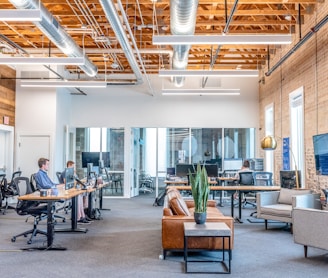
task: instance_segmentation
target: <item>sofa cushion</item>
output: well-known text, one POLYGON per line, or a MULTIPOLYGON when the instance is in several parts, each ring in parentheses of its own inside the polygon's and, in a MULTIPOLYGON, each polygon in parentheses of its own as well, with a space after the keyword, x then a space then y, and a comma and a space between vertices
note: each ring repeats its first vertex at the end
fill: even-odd
POLYGON ((170 207, 175 215, 181 215, 190 216, 190 214, 187 206, 185 202, 182 198, 178 198, 174 197, 175 198, 170 199, 170 207))
POLYGON ((292 206, 287 204, 275 204, 273 205, 262 206, 261 209, 261 215, 263 212, 263 214, 275 216, 280 217, 287 217, 291 218, 292 216, 292 206))
POLYGON ((311 190, 297 190, 293 189, 281 188, 280 191, 278 201, 278 203, 282 204, 286 204, 291 205, 292 203, 292 196, 298 195, 309 194, 311 193, 311 190))
POLYGON ((177 188, 172 188, 172 187, 168 189, 166 193, 167 197, 169 201, 174 198, 182 198, 181 194, 180 194, 179 190, 175 189, 177 188))

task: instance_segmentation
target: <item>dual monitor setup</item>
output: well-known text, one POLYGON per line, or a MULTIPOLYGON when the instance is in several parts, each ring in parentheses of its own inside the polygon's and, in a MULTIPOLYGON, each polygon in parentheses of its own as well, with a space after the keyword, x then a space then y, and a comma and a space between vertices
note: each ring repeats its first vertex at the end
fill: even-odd
MULTIPOLYGON (((96 177, 96 172, 100 175, 102 175, 104 170, 107 178, 109 177, 108 170, 106 169, 110 167, 110 153, 108 152, 82 152, 82 168, 86 168, 87 170, 87 181, 88 181, 94 177, 96 177)), ((86 185, 78 179, 75 175, 74 172, 74 168, 69 167, 71 168, 65 168, 65 191, 74 187, 74 182, 76 181, 82 185, 82 187, 86 185)))

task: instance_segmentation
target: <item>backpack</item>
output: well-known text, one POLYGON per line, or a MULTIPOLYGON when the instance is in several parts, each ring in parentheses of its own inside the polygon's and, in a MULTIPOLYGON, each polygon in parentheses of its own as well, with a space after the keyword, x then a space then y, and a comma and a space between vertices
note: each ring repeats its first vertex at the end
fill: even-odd
POLYGON ((164 202, 166 194, 166 189, 162 191, 155 200, 153 204, 153 206, 163 206, 164 204, 164 202))
POLYGON ((101 213, 99 208, 93 208, 90 213, 89 217, 92 219, 96 220, 100 220, 102 219, 101 217, 101 213))

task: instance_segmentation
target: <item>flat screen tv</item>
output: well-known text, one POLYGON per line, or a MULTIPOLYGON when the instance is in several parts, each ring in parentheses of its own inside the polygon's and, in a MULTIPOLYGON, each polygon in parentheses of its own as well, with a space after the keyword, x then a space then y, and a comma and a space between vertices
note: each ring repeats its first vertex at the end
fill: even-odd
POLYGON ((316 173, 319 175, 328 175, 328 132, 324 134, 314 135, 313 138, 314 153, 315 163, 316 173))
MULTIPOLYGON (((98 167, 99 165, 100 156, 100 152, 82 152, 82 166, 83 168, 87 168, 88 163, 92 163, 94 167, 95 166, 98 167)), ((109 168, 110 166, 110 152, 102 152, 102 154, 103 166, 109 168)))

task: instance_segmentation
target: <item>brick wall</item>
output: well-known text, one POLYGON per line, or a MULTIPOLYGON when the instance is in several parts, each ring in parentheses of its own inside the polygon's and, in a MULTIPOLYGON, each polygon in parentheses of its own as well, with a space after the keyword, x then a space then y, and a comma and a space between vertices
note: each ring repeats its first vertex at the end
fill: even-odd
MULTIPOLYGON (((269 76, 266 76, 264 84, 260 83, 259 87, 260 101, 260 133, 260 138, 264 137, 264 114, 265 108, 269 103, 274 103, 275 136, 283 138, 290 137, 289 92, 290 93, 303 85, 304 91, 304 137, 305 171, 301 173, 305 178, 306 187, 316 189, 328 187, 328 176, 319 176, 315 174, 314 154, 312 138, 313 134, 328 133, 328 22, 294 53, 279 67, 269 76)), ((316 24, 328 14, 328 1, 317 4, 316 8, 311 15, 305 15, 303 24, 301 30, 301 37, 308 33, 316 24)), ((297 29, 294 37, 294 41, 291 46, 286 46, 276 49, 275 54, 271 56, 270 66, 274 65, 298 42, 300 34, 297 29)), ((275 159, 275 181, 279 182, 279 172, 282 167, 282 153, 281 144, 277 144, 279 145, 274 153, 275 159)), ((268 68, 262 70, 260 78, 263 77, 268 68)), ((262 150, 261 156, 265 157, 262 150)))
POLYGON ((6 66, 0 66, 0 124, 4 124, 4 118, 5 116, 9 117, 9 125, 11 126, 15 126, 15 101, 16 79, 15 81, 16 74, 15 70, 12 69, 6 66))

